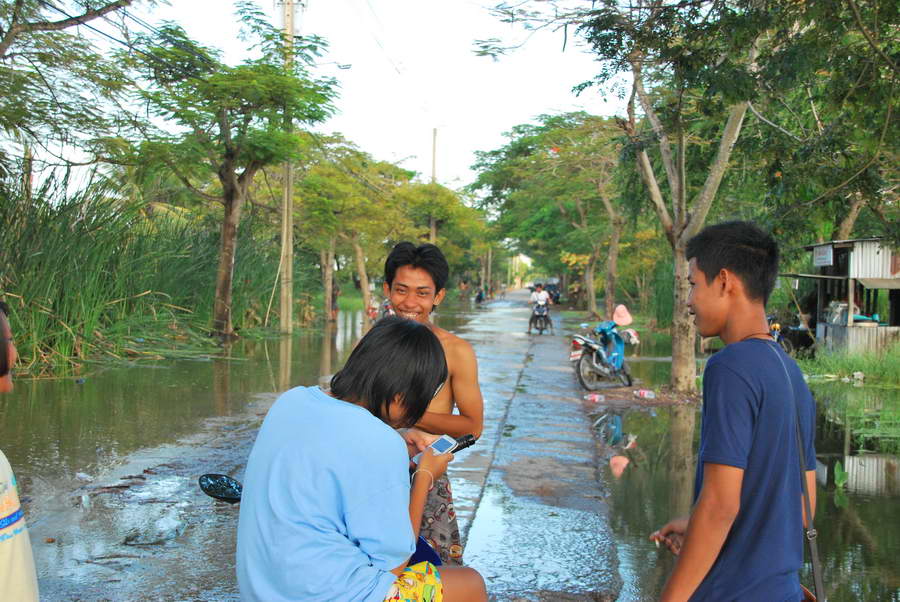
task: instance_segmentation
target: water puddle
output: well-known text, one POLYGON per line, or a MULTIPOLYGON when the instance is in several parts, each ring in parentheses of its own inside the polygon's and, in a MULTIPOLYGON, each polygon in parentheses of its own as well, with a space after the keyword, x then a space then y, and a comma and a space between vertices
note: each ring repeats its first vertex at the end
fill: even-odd
MULTIPOLYGON (((900 512, 900 458, 897 454, 900 441, 900 390, 861 387, 812 385, 818 402, 817 445, 819 475, 816 523, 829 600, 836 601, 900 600, 900 512), (836 488, 836 474, 847 473, 837 479, 844 484, 836 488)), ((700 426, 699 410, 695 405, 632 409, 619 412, 621 427, 608 417, 597 425, 604 437, 618 436, 616 443, 609 447, 601 471, 609 487, 609 517, 620 558, 620 570, 624 584, 619 600, 656 600, 674 564, 672 556, 646 539, 649 534, 672 517, 689 511, 693 494, 694 466, 700 426), (610 462, 614 456, 628 458, 610 462), (636 445, 626 448, 633 438, 636 445)), ((808 571, 802 580, 812 583, 808 571)))
MULTIPOLYGON (((233 564, 238 507, 214 501, 200 492, 196 478, 204 472, 222 472, 240 478, 259 423, 279 392, 294 386, 322 384, 341 366, 364 331, 362 312, 341 312, 336 323, 287 338, 241 339, 222 353, 226 358, 169 361, 122 366, 102 366, 79 379, 17 380, 14 392, 0 397, 0 444, 17 474, 32 538, 42 595, 48 599, 125 599, 166 598, 220 600, 237 598, 233 564)), ((437 317, 444 328, 463 328, 470 314, 450 310, 437 317)))

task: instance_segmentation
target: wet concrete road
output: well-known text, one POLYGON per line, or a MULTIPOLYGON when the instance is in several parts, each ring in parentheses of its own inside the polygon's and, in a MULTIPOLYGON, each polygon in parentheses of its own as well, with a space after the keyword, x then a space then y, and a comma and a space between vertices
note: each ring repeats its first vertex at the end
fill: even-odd
MULTIPOLYGON (((556 321, 556 335, 525 335, 529 311, 523 293, 478 309, 468 322, 454 330, 473 345, 478 356, 481 386, 485 399, 485 430, 478 444, 458 455, 450 470, 457 513, 466 544, 465 562, 483 573, 493 600, 615 600, 622 585, 595 462, 595 445, 577 384, 568 363, 568 343, 556 321)), ((115 468, 66 493, 34 501, 36 510, 31 530, 44 600, 237 600, 233 563, 238 507, 207 499, 196 486, 196 476, 205 472, 223 472, 240 477, 261 418, 276 396, 260 393, 239 414, 208 420, 199 432, 174 444, 143 450, 124 459, 115 468)))
POLYGON ((463 528, 467 536, 465 561, 483 573, 493 600, 613 600, 622 586, 595 463, 595 445, 568 358, 568 343, 556 322, 556 335, 526 335, 528 312, 525 295, 511 295, 510 303, 494 303, 461 334, 475 346, 486 407, 484 445, 475 446, 471 455, 451 466, 451 476, 460 510, 466 502, 477 507, 463 528), (480 497, 472 496, 469 489, 469 483, 484 483, 480 497))

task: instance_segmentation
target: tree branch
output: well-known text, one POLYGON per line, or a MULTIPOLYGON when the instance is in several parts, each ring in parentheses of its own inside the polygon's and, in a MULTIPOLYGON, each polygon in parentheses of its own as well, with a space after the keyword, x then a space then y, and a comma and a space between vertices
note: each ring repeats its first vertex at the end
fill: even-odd
POLYGON ((634 90, 659 142, 660 153, 674 199, 678 198, 680 186, 674 161, 672 155, 671 146, 666 133, 658 116, 653 108, 652 101, 643 86, 643 78, 640 63, 640 56, 632 55, 627 59, 632 66, 634 85, 634 90))
MULTIPOLYGON (((0 44, 0 58, 5 57, 6 52, 19 34, 40 31, 58 31, 99 18, 107 14, 131 5, 134 0, 117 0, 100 8, 87 10, 83 14, 56 21, 37 21, 28 23, 12 24, 0 44)), ((16 7, 19 8, 21 3, 17 2, 16 7)))
POLYGON ((836 192, 854 180, 872 165, 877 159, 886 136, 886 132, 891 121, 893 104, 893 93, 896 80, 893 80, 891 88, 891 97, 888 103, 887 112, 878 143, 871 157, 852 175, 841 183, 818 196, 812 200, 798 206, 808 206, 812 205, 836 192))
MULTIPOLYGON (((675 241, 673 223, 663 198, 654 172, 648 156, 646 150, 641 147, 636 150, 636 160, 638 172, 647 187, 651 201, 656 211, 661 224, 668 240, 674 247, 675 241)), ((635 79, 627 106, 628 121, 620 120, 619 124, 626 132, 634 143, 638 139, 634 106, 637 93, 637 83, 635 79)))
POLYGON ((884 52, 881 48, 877 46, 871 34, 862 22, 858 6, 854 0, 847 0, 850 6, 854 15, 854 19, 858 27, 873 50, 875 50, 892 70, 896 73, 900 74, 900 69, 884 52))
POLYGON ((719 145, 717 153, 703 187, 697 197, 690 212, 686 217, 683 230, 679 234, 680 239, 685 242, 697 233, 705 220, 707 214, 715 197, 722 179, 727 168, 731 153, 740 133, 742 123, 750 101, 744 101, 732 106, 719 145))
POLYGON ((752 103, 748 103, 748 107, 755 117, 764 123, 776 129, 794 140, 798 142, 802 142, 801 138, 772 122, 767 119, 761 115, 752 103))

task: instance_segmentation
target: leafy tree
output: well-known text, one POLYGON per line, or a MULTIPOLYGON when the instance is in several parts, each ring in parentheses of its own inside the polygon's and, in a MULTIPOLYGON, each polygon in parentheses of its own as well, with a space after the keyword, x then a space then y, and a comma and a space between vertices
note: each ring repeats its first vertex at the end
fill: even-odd
POLYGON ((749 107, 757 121, 738 146, 743 159, 757 166, 757 190, 766 193, 766 210, 762 217, 784 233, 805 232, 804 242, 850 238, 859 222, 864 235, 893 235, 900 240, 897 198, 898 163, 896 93, 898 70, 900 7, 895 3, 852 0, 840 3, 783 3, 771 15, 776 21, 771 42, 760 49, 759 96, 749 107))
POLYGON ((651 204, 674 254, 674 294, 672 387, 679 392, 695 390, 696 368, 694 349, 695 329, 686 304, 689 288, 685 250, 687 242, 702 227, 728 167, 734 144, 738 139, 754 89, 760 38, 769 22, 765 9, 752 2, 725 3, 702 0, 642 0, 625 5, 615 0, 594 0, 577 4, 557 2, 498 5, 497 12, 510 20, 517 20, 531 27, 573 27, 601 62, 600 74, 579 88, 583 90, 594 84, 609 88, 621 85, 616 77, 623 72, 631 77, 627 116, 619 122, 631 141, 629 150, 644 183, 651 204), (653 151, 657 152, 662 171, 655 169, 653 151), (697 116, 704 116, 702 127, 694 128, 697 116), (644 120, 638 119, 637 106, 643 112, 644 120))
POLYGON ((502 213, 500 223, 508 226, 506 234, 527 242, 523 245, 533 250, 537 238, 557 259, 574 268, 578 262, 567 262, 559 253, 559 241, 567 240, 566 250, 584 251, 587 259, 582 269, 589 313, 598 317, 594 279, 595 266, 603 250, 607 250, 606 294, 606 315, 611 315, 615 302, 616 280, 619 244, 624 223, 616 195, 614 178, 620 150, 616 144, 621 135, 613 122, 581 113, 571 113, 557 116, 542 116, 537 126, 519 126, 512 131, 513 140, 504 148, 490 153, 480 153, 476 168, 482 171, 474 187, 488 190, 485 202, 502 213), (524 217, 531 212, 532 220, 524 217))
MULTIPOLYGON (((87 161, 94 162, 101 150, 94 141, 108 132, 112 119, 103 108, 109 107, 109 98, 125 84, 126 79, 116 65, 105 59, 85 36, 69 32, 74 27, 109 18, 132 4, 134 0, 101 1, 97 0, 81 0, 76 4, 45 2, 41 0, 0 0, 0 90, 0 130, 25 146, 28 155, 30 146, 39 145, 42 158, 56 157, 63 165, 70 161, 58 155, 57 146, 77 146, 95 154, 87 161)), ((0 170, 8 169, 8 157, 0 150, 0 170)), ((26 171, 30 171, 30 161, 26 161, 26 171)))
POLYGON ((320 48, 321 40, 298 40, 288 46, 279 31, 272 27, 252 2, 238 3, 238 17, 244 25, 243 38, 259 51, 259 56, 232 67, 221 62, 216 52, 191 40, 179 26, 167 25, 152 35, 141 36, 135 40, 135 51, 121 56, 145 84, 130 92, 140 108, 178 128, 176 132, 157 129, 135 118, 131 123, 143 140, 135 157, 124 158, 163 164, 199 199, 223 206, 221 246, 216 280, 213 329, 224 336, 233 334, 231 314, 232 284, 238 226, 245 203, 253 201, 248 193, 257 173, 264 167, 300 157, 302 138, 284 131, 285 116, 293 122, 312 123, 322 120, 329 114, 334 93, 334 81, 310 79, 305 67, 320 48), (293 59, 286 68, 285 57, 290 51, 293 59), (208 184, 215 177, 216 187, 208 184))
POLYGON ((374 259, 373 263, 384 259, 384 241, 397 236, 408 229, 409 221, 393 198, 396 191, 407 182, 411 174, 392 164, 375 160, 339 135, 317 140, 302 169, 304 174, 297 188, 295 204, 301 214, 301 237, 306 245, 314 247, 323 252, 322 270, 326 316, 330 316, 334 301, 331 296, 333 275, 334 254, 340 250, 339 243, 346 246, 355 264, 365 307, 369 306, 369 258, 374 259))

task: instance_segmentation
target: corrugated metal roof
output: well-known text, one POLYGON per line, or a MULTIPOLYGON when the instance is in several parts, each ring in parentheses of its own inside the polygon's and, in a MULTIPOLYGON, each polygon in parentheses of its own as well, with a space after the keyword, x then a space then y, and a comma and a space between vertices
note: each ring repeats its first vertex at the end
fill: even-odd
POLYGON ((885 239, 882 237, 867 237, 869 238, 864 238, 841 240, 837 240, 827 241, 822 243, 818 243, 811 245, 807 245, 803 247, 806 250, 811 250, 816 247, 821 246, 836 244, 844 244, 868 241, 879 241, 885 239))

